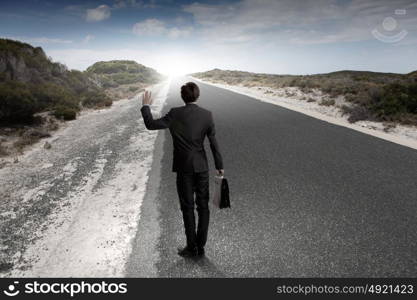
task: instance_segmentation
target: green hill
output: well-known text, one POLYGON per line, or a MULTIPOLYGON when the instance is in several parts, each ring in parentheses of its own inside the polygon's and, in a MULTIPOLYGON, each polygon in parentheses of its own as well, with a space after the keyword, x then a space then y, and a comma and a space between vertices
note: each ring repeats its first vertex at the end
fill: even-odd
POLYGON ((112 105, 112 100, 130 97, 137 94, 144 88, 161 80, 163 77, 154 70, 132 61, 122 60, 96 63, 83 72, 75 70, 69 70, 65 65, 55 62, 48 58, 42 48, 9 39, 0 39, 0 157, 9 153, 13 153, 14 149, 21 149, 35 142, 41 137, 48 136, 50 131, 57 129, 59 125, 56 119, 71 120, 76 118, 78 112, 84 108, 98 108, 112 105))
POLYGON ((51 61, 40 47, 36 48, 28 44, 6 39, 0 39, 0 124, 15 123, 29 123, 33 121, 33 114, 45 111, 52 111, 56 116, 66 119, 73 119, 82 107, 99 107, 111 105, 111 101, 102 91, 100 87, 88 75, 76 70, 68 70, 65 65, 51 61))
POLYGON ((94 79, 96 83, 103 87, 110 96, 117 98, 127 98, 137 94, 140 90, 149 85, 159 82, 164 77, 153 69, 140 64, 134 61, 124 60, 114 60, 112 61, 101 61, 94 64, 87 69, 86 72, 90 77, 94 79))
POLYGON ((410 78, 411 77, 417 78, 417 71, 414 71, 407 74, 410 78))

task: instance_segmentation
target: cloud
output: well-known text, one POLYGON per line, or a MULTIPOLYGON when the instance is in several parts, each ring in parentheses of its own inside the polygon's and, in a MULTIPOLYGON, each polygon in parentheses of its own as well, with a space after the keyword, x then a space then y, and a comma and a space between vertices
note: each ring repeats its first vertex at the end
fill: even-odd
MULTIPOLYGON (((104 4, 97 7, 93 9, 86 9, 86 20, 89 22, 98 22, 110 18, 111 14, 111 10, 130 8, 142 8, 155 7, 152 3, 146 5, 143 1, 131 0, 115 0, 112 6, 104 4)), ((67 6, 66 9, 69 10, 77 10, 84 5, 75 5, 71 6, 67 6)))
POLYGON ((77 4, 75 5, 68 5, 64 7, 64 10, 69 11, 74 11, 78 12, 86 9, 88 6, 85 5, 87 4, 77 4))
POLYGON ((97 22, 102 21, 109 18, 111 15, 110 7, 107 5, 101 5, 96 8, 92 9, 87 9, 86 18, 87 21, 90 22, 97 22))
POLYGON ((175 39, 177 38, 186 37, 190 35, 192 29, 191 28, 191 27, 186 28, 182 29, 176 28, 178 27, 174 27, 168 30, 168 37, 175 39))
POLYGON ((84 38, 82 43, 84 44, 88 44, 89 42, 95 38, 95 37, 96 36, 92 35, 89 34, 84 37, 86 38, 84 38))
POLYGON ((407 14, 403 16, 396 16, 398 23, 407 26, 407 30, 417 29, 416 21, 417 7, 414 0, 404 0, 392 1, 388 0, 370 1, 353 0, 344 2, 336 0, 309 0, 303 1, 283 0, 279 1, 271 0, 243 0, 234 3, 204 4, 197 2, 183 6, 183 11, 192 15, 194 20, 199 26, 202 37, 211 42, 228 43, 266 41, 270 43, 332 43, 357 41, 373 39, 371 32, 375 27, 381 25, 385 17, 394 15, 395 9, 407 9, 407 14))
POLYGON ((115 3, 113 4, 113 8, 120 9, 118 8, 135 7, 147 7, 147 6, 143 1, 129 0, 115 0, 115 3))
POLYGON ((133 25, 133 33, 137 34, 138 35, 159 35, 165 33, 166 29, 164 22, 161 21, 157 19, 147 19, 145 20, 137 23, 133 25))
POLYGON ((123 0, 116 0, 114 4, 113 5, 114 8, 125 8, 127 6, 125 1, 123 0))
POLYGON ((192 29, 191 27, 180 28, 176 27, 172 27, 170 28, 166 26, 165 22, 153 18, 151 19, 147 19, 138 23, 134 24, 132 30, 134 34, 141 36, 146 36, 165 35, 173 39, 184 37, 188 36, 191 33, 192 29))

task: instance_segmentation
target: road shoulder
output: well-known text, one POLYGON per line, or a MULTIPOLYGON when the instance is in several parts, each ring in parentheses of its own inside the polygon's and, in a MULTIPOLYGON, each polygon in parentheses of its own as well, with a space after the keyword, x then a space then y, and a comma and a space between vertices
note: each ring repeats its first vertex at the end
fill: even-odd
MULTIPOLYGON (((193 80, 219 88, 226 89, 230 91, 250 97, 257 100, 272 104, 307 115, 314 118, 336 125, 348 128, 366 134, 388 141, 417 150, 417 139, 409 137, 401 133, 394 133, 384 132, 382 127, 378 122, 362 121, 357 124, 348 122, 346 118, 339 117, 323 114, 313 110, 311 110, 306 107, 301 107, 290 103, 290 101, 279 101, 270 97, 269 94, 265 95, 248 88, 244 89, 238 86, 214 83, 197 78, 191 77, 193 80), (364 126, 359 125, 362 122, 364 126)), ((302 103, 306 101, 298 101, 302 103)))
POLYGON ((160 216, 157 199, 160 187, 161 161, 163 154, 163 147, 165 139, 165 131, 160 131, 155 141, 154 150, 153 162, 148 174, 148 181, 146 190, 141 209, 141 217, 138 222, 136 235, 133 242, 131 254, 126 265, 126 277, 157 277, 157 271, 156 264, 159 259, 159 252, 157 249, 158 240, 161 230, 159 223, 160 216))

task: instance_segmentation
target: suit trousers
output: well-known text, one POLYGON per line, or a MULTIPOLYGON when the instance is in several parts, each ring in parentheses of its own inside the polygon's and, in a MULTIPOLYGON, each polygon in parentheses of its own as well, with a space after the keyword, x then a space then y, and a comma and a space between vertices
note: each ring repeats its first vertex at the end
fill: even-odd
POLYGON ((209 199, 209 175, 208 171, 203 171, 205 172, 189 173, 177 172, 177 177, 176 181, 178 194, 180 203, 180 207, 182 212, 186 238, 187 242, 187 247, 193 249, 196 247, 202 248, 206 245, 210 213, 208 205, 209 199), (198 225, 196 231, 196 226, 194 210, 195 204, 196 204, 198 216, 198 225))

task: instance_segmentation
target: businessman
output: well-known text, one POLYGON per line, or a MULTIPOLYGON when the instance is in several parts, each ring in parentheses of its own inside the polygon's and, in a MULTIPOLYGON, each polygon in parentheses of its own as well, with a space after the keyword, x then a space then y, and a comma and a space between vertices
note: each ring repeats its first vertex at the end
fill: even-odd
POLYGON ((209 181, 208 164, 204 144, 205 137, 207 136, 214 159, 215 165, 218 175, 224 175, 222 158, 215 135, 215 127, 211 112, 197 105, 196 102, 200 94, 199 88, 194 82, 189 82, 181 87, 181 96, 186 105, 173 108, 161 119, 153 119, 149 105, 153 104, 151 93, 146 90, 143 96, 141 111, 146 128, 150 130, 169 129, 172 137, 174 149, 172 171, 177 173, 176 183, 183 219, 187 244, 184 248, 178 248, 178 255, 185 257, 202 257, 205 253, 204 247, 206 243, 209 223, 209 181), (198 225, 196 230, 194 210, 195 204, 198 212, 198 225))

